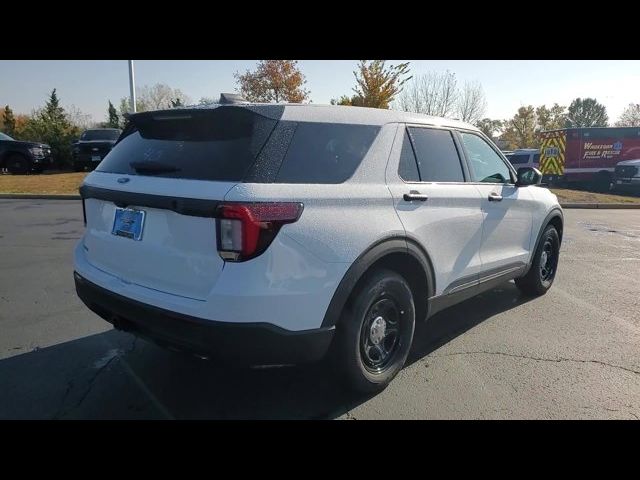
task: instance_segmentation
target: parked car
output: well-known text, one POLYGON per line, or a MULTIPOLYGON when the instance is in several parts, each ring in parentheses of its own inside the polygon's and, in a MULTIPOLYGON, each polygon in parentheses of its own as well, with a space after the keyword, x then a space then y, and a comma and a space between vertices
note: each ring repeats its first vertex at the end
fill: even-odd
POLYGON ((120 129, 103 128, 105 129, 90 129, 83 132, 79 140, 73 144, 73 166, 75 171, 93 170, 112 149, 121 133, 120 129))
POLYGON ((629 191, 640 192, 640 159, 636 159, 634 160, 629 160, 618 162, 615 167, 614 190, 619 191, 629 191))
POLYGON ((540 155, 540 151, 537 149, 518 149, 513 151, 507 152, 503 152, 512 165, 517 169, 518 168, 528 166, 528 167, 539 168, 540 155))
POLYGON ((541 173, 529 166, 516 171, 495 146, 474 126, 458 121, 390 110, 338 106, 229 104, 132 114, 118 144, 81 185, 86 229, 74 252, 74 276, 77 294, 88 307, 117 328, 205 357, 224 358, 254 365, 293 364, 327 358, 354 389, 371 392, 383 389, 403 367, 412 343, 415 324, 445 308, 512 279, 526 295, 542 295, 552 286, 557 271, 564 217, 555 195, 539 185, 541 173))
POLYGON ((14 174, 40 173, 46 168, 52 166, 52 158, 50 146, 44 143, 21 141, 15 140, 10 136, 0 132, 0 170, 5 169, 14 174))

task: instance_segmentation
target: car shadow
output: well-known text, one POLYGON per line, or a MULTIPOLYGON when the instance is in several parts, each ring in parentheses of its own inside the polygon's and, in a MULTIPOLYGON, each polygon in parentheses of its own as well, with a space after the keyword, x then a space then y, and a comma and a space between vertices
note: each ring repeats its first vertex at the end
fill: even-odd
MULTIPOLYGON (((338 417, 369 399, 343 388, 329 369, 322 364, 305 366, 264 369, 240 369, 170 351, 120 331, 110 330, 105 332, 17 355, 0 360, 0 381, 3 393, 0 397, 0 419, 321 419, 329 419, 338 417)), ((446 343, 495 315, 526 302, 512 283, 507 284, 441 312, 417 328, 408 365, 420 360, 446 343)))

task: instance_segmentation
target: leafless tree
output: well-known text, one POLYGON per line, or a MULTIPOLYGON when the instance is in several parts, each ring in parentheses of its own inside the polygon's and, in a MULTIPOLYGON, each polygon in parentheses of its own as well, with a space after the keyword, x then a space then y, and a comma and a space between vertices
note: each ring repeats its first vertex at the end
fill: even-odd
POLYGON ((630 103, 625 109, 616 123, 615 126, 620 127, 636 127, 640 126, 640 104, 636 104, 630 103))
POLYGON ((457 81, 454 73, 448 71, 444 73, 431 72, 417 76, 406 86, 400 95, 396 104, 396 108, 405 111, 445 117, 450 116, 455 112, 455 108, 458 96, 457 81))
MULTIPOLYGON (((145 85, 136 88, 136 107, 137 111, 147 111, 172 108, 174 102, 178 101, 183 105, 187 105, 191 103, 191 98, 186 95, 179 89, 174 89, 165 84, 158 83, 152 86, 145 85)), ((127 103, 130 101, 127 97, 121 100, 121 114, 123 108, 128 111, 127 103)))
POLYGON ((76 126, 82 130, 95 127, 98 123, 94 121, 91 114, 86 114, 82 112, 79 108, 74 105, 70 105, 67 109, 66 108, 69 121, 72 125, 76 126))
POLYGON ((456 110, 457 118, 465 122, 472 123, 474 124, 484 117, 486 109, 486 102, 483 90, 481 84, 476 81, 474 82, 465 82, 464 87, 461 89, 456 106, 456 110))

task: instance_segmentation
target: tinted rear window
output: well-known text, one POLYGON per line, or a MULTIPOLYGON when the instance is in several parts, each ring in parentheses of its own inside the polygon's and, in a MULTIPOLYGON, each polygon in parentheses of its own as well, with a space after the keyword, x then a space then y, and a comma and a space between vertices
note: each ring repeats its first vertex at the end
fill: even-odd
POLYGON ((135 116, 132 124, 114 148, 98 166, 97 171, 125 174, 141 174, 177 178, 224 181, 241 181, 254 162, 277 122, 241 107, 221 107, 214 109, 204 109, 197 111, 151 112, 135 116), (146 166, 141 170, 140 165, 146 166))
POLYGON ((341 183, 351 177, 368 151, 380 128, 380 126, 324 123, 298 122, 276 178, 276 183, 326 183, 330 184, 341 183))
POLYGON ((421 181, 426 182, 465 182, 459 157, 451 132, 446 130, 417 127, 410 127, 408 131, 414 146, 417 158, 421 181))

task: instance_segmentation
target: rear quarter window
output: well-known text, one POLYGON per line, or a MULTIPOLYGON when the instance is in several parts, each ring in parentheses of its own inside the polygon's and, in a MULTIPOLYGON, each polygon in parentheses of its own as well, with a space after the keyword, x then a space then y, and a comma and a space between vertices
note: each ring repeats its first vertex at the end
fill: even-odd
POLYGON ((296 126, 294 133, 275 180, 278 183, 318 183, 335 184, 344 182, 351 177, 367 153, 379 131, 380 126, 326 123, 299 122, 296 126))

